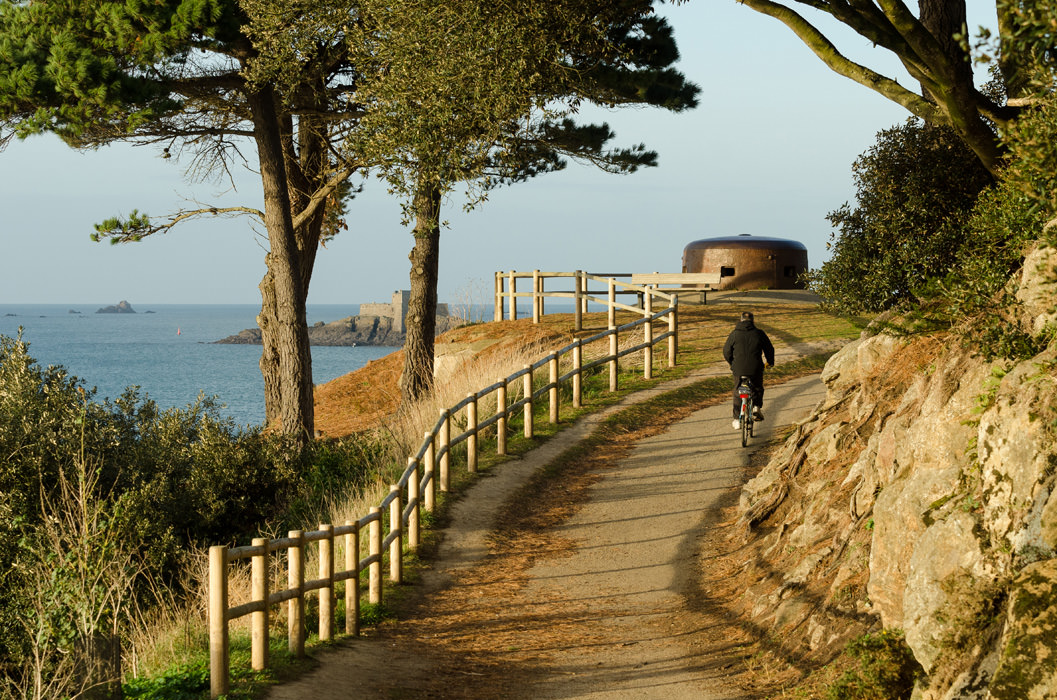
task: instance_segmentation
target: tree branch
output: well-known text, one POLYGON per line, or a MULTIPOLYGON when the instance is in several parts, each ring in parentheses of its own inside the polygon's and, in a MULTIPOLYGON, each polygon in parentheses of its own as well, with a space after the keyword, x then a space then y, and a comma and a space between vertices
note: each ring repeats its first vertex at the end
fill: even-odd
POLYGON ((351 165, 339 170, 328 180, 326 184, 315 191, 309 199, 304 209, 296 214, 293 220, 294 228, 298 229, 313 217, 324 204, 329 196, 359 168, 351 165))
POLYGON ((897 82, 845 57, 821 31, 794 10, 770 0, 743 0, 743 4, 758 12, 778 19, 793 31, 831 70, 864 86, 899 104, 914 114, 932 123, 946 123, 946 116, 934 105, 916 93, 902 86, 897 82))
POLYGON ((230 207, 220 208, 210 207, 201 209, 176 212, 163 222, 156 223, 147 215, 134 210, 124 219, 116 217, 95 225, 96 232, 90 236, 96 243, 106 238, 113 244, 137 242, 148 236, 158 233, 166 233, 181 222, 194 218, 207 215, 218 216, 230 216, 248 214, 263 220, 264 214, 260 210, 246 207, 230 207))

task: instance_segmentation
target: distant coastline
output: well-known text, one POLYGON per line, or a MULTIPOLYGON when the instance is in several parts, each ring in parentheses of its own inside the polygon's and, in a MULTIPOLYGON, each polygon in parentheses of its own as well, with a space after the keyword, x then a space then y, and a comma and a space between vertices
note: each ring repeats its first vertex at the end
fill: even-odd
MULTIPOLYGON (((379 346, 398 347, 403 346, 407 333, 397 328, 393 318, 384 316, 368 315, 355 315, 327 323, 320 321, 309 327, 308 331, 310 346, 350 347, 355 346, 379 346)), ((250 328, 216 341, 215 344, 236 344, 261 345, 261 332, 259 328, 250 328)), ((437 316, 437 335, 465 323, 460 319, 449 316, 437 316)))

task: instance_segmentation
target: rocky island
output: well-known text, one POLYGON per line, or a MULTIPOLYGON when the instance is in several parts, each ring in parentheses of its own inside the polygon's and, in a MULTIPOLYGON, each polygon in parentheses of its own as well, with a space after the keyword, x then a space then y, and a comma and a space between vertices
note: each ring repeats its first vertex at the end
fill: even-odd
POLYGON ((123 300, 116 305, 106 306, 101 308, 96 311, 97 314, 110 313, 137 313, 127 301, 123 300))

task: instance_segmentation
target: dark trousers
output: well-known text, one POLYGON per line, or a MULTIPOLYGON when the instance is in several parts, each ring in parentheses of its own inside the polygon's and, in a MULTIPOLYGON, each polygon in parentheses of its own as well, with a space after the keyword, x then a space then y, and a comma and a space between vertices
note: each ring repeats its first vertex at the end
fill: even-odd
POLYGON ((734 418, 738 418, 740 414, 741 400, 737 392, 740 376, 750 376, 754 390, 752 401, 752 405, 758 408, 762 408, 763 404, 764 389, 763 382, 763 368, 753 375, 733 375, 733 414, 734 418))

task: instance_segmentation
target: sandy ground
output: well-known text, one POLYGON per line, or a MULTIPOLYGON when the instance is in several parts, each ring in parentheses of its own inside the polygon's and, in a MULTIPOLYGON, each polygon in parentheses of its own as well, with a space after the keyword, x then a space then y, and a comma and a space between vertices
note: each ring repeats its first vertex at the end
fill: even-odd
MULTIPOLYGON (((502 465, 493 476, 481 480, 455 507, 435 557, 417 585, 414 613, 318 655, 319 667, 299 680, 273 688, 268 700, 324 700, 344 698, 538 698, 542 699, 613 698, 720 699, 746 697, 744 690, 726 680, 738 662, 738 641, 709 610, 698 582, 709 555, 702 550, 704 535, 736 497, 751 455, 731 427, 729 401, 677 421, 664 432, 641 440, 616 463, 592 467, 568 485, 566 503, 503 539, 493 531, 497 510, 480 508, 515 493, 542 467, 583 438, 616 408, 585 418, 522 459, 502 465)), ((815 375, 767 389, 766 421, 757 424, 756 444, 763 444, 776 429, 803 419, 824 393, 815 375)), ((622 406, 708 375, 727 373, 724 364, 628 397, 622 406)), ((820 348, 780 348, 780 360, 820 348)))

